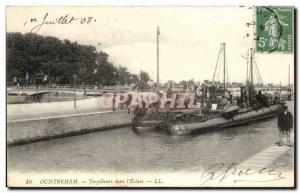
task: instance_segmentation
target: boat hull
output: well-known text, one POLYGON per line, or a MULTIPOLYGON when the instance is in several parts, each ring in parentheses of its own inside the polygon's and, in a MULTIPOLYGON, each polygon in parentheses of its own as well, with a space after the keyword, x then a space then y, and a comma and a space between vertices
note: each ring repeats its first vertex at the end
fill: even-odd
POLYGON ((258 110, 254 110, 236 115, 230 119, 227 119, 223 117, 214 118, 203 122, 186 123, 180 124, 175 124, 170 127, 168 131, 170 134, 181 135, 190 134, 196 132, 202 132, 211 130, 216 129, 224 128, 252 122, 271 117, 278 115, 281 111, 282 109, 282 105, 280 104, 276 104, 278 105, 273 105, 269 107, 262 108, 258 110))
POLYGON ((147 120, 149 121, 144 121, 137 123, 139 124, 135 123, 132 126, 132 128, 133 130, 138 133, 142 133, 154 131, 158 129, 163 123, 162 121, 152 120, 147 120))

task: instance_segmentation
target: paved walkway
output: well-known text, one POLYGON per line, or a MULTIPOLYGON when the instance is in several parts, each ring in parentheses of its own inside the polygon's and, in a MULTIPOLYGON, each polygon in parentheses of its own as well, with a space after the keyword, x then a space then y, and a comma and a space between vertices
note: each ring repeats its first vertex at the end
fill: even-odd
POLYGON ((256 154, 250 158, 240 164, 239 166, 244 167, 252 167, 263 168, 268 166, 275 161, 281 156, 293 148, 285 145, 281 146, 275 145, 271 145, 271 146, 256 154))
POLYGON ((280 168, 281 170, 290 171, 294 169, 294 158, 295 160, 294 153, 294 148, 290 148, 289 150, 284 153, 270 164, 268 167, 275 168, 280 168))
POLYGON ((54 112, 47 113, 33 114, 14 115, 8 115, 7 117, 7 121, 10 122, 21 121, 25 120, 40 119, 44 119, 62 116, 69 116, 81 114, 96 113, 103 112, 112 111, 112 109, 100 109, 102 110, 94 109, 87 109, 79 110, 77 109, 72 111, 54 112))

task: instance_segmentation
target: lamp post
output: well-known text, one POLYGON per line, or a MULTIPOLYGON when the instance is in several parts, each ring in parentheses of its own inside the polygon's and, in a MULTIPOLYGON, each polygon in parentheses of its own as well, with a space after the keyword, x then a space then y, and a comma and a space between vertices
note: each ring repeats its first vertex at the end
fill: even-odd
POLYGON ((76 82, 77 76, 75 73, 73 76, 73 80, 74 94, 74 109, 76 109, 76 82))

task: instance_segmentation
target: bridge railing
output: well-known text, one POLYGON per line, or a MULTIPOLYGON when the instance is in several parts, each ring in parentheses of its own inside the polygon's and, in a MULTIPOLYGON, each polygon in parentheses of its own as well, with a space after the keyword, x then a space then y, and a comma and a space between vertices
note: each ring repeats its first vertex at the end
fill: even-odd
POLYGON ((7 87, 9 91, 10 90, 29 89, 53 89, 57 88, 62 89, 75 89, 98 90, 132 90, 133 86, 126 85, 108 86, 90 85, 75 85, 75 86, 71 84, 53 84, 49 85, 29 85, 11 86, 7 87))

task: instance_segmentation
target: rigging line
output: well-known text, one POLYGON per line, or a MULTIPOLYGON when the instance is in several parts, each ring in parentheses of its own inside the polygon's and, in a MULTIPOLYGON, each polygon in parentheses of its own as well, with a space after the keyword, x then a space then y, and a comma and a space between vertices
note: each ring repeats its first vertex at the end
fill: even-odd
POLYGON ((249 50, 247 50, 247 56, 246 60, 247 58, 246 63, 247 68, 246 75, 246 83, 248 83, 249 77, 249 50))
POLYGON ((254 53, 254 49, 252 48, 250 48, 250 63, 249 61, 250 69, 249 67, 250 73, 250 81, 252 85, 254 82, 254 78, 253 69, 254 71, 253 61, 255 56, 254 53))
POLYGON ((248 53, 248 81, 250 81, 251 75, 251 66, 250 62, 251 58, 250 60, 251 55, 251 51, 249 48, 248 53))
MULTIPOLYGON (((252 67, 254 71, 255 74, 253 75, 255 75, 257 80, 257 84, 259 84, 259 79, 256 68, 255 67, 255 60, 254 55, 253 53, 252 63, 252 67)), ((254 80, 253 79, 253 81, 254 81, 254 80)))
POLYGON ((224 50, 222 47, 222 51, 221 58, 219 64, 219 78, 218 76, 220 83, 223 83, 223 78, 222 80, 223 74, 223 68, 224 54, 224 50))
POLYGON ((228 67, 227 63, 228 65, 227 61, 227 57, 225 57, 225 61, 226 75, 226 81, 228 85, 230 83, 229 74, 228 67))
POLYGON ((262 83, 262 79, 260 75, 258 67, 256 61, 256 59, 253 60, 255 71, 256 71, 259 82, 260 83, 262 83))
POLYGON ((247 84, 248 80, 248 74, 249 68, 248 70, 249 66, 248 68, 249 58, 249 54, 247 49, 246 55, 246 59, 245 57, 246 61, 246 79, 245 81, 247 84))
POLYGON ((229 73, 227 63, 227 61, 225 67, 226 65, 226 84, 229 84, 230 82, 229 73))
POLYGON ((248 62, 247 67, 247 71, 248 69, 247 74, 247 80, 249 83, 250 79, 250 64, 248 62))
POLYGON ((216 72, 219 60, 221 49, 220 47, 219 51, 216 63, 213 76, 212 80, 213 82, 216 74, 216 72))
POLYGON ((260 83, 258 74, 257 69, 254 64, 254 70, 256 75, 257 83, 258 85, 260 83))
POLYGON ((255 66, 259 79, 259 84, 262 84, 263 82, 261 75, 259 71, 258 65, 257 65, 256 61, 254 62, 255 66))
POLYGON ((248 64, 246 64, 246 75, 245 82, 247 82, 248 78, 248 64))
POLYGON ((260 84, 260 79, 257 69, 257 65, 256 67, 255 62, 254 64, 255 71, 257 78, 257 84, 260 84))
POLYGON ((220 56, 219 60, 217 64, 218 66, 217 71, 217 73, 216 76, 217 74, 216 79, 219 80, 220 79, 220 75, 222 67, 221 61, 223 60, 223 53, 222 55, 223 50, 221 47, 220 52, 220 56))
POLYGON ((259 71, 258 66, 256 66, 260 80, 260 84, 263 84, 263 80, 261 76, 259 71))
POLYGON ((261 84, 263 84, 263 80, 260 72, 258 66, 256 62, 256 61, 255 59, 255 64, 260 78, 261 82, 261 84))

